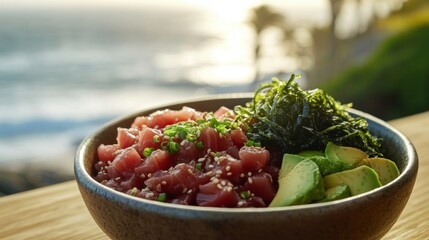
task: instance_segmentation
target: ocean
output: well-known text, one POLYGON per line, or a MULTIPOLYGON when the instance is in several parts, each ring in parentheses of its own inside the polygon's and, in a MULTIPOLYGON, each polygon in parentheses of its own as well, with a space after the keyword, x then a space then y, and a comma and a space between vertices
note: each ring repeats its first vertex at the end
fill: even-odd
POLYGON ((249 37, 250 32, 243 21, 232 21, 226 25, 213 23, 214 16, 208 9, 185 7, 175 9, 152 6, 135 8, 79 7, 74 8, 54 7, 0 9, 0 166, 4 168, 31 164, 55 169, 71 174, 75 151, 82 139, 110 120, 136 110, 210 94, 243 91, 247 91, 251 78, 252 66, 250 42, 241 40, 249 37), (236 75, 222 77, 226 69, 236 75), (239 42, 246 42, 239 47, 239 42))
MULTIPOLYGON (((183 0, 148 2, 128 0, 121 4, 115 1, 96 1, 92 3, 77 1, 45 1, 35 3, 25 0, 13 1, 2 1, 0 8, 0 168, 17 168, 28 165, 41 166, 72 174, 74 153, 82 139, 110 120, 141 109, 211 94, 251 91, 255 88, 251 85, 254 75, 253 47, 254 33, 248 23, 251 8, 258 5, 258 1, 251 1, 245 4, 241 1, 226 1, 221 4, 215 4, 211 1, 199 1, 183 0)), ((270 59, 262 71, 266 73, 288 70, 292 65, 282 58, 283 52, 276 48, 274 38, 267 38, 265 50, 270 59)), ((309 19, 317 14, 304 14, 300 11, 298 17, 309 19)), ((289 8, 290 15, 296 13, 297 8, 289 8)), ((271 36, 278 36, 275 30, 271 36)), ((319 9, 309 7, 314 12, 319 9)))

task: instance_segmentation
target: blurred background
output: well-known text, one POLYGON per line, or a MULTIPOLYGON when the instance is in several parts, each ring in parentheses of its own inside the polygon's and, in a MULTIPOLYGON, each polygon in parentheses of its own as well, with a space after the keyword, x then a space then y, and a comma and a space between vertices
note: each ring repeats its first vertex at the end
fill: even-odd
POLYGON ((300 73, 304 76, 297 81, 304 89, 321 88, 344 103, 352 102, 354 107, 386 120, 418 113, 429 109, 429 6, 428 0, 290 0, 250 1, 174 0, 147 1, 131 0, 59 1, 1 0, 0 5, 0 196, 73 179, 73 156, 81 140, 100 126, 113 118, 144 108, 210 94, 253 91, 262 83, 276 76, 286 80, 291 73, 300 73))

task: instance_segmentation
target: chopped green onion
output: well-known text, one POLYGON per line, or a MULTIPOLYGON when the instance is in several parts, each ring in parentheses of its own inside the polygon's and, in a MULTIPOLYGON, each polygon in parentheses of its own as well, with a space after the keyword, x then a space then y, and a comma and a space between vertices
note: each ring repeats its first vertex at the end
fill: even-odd
POLYGON ((244 145, 251 147, 249 146, 254 146, 254 141, 250 139, 246 142, 246 144, 244 145))
POLYGON ((198 141, 196 144, 196 148, 199 149, 203 149, 204 147, 204 143, 202 141, 198 141))
POLYGON ((170 141, 168 146, 169 150, 171 153, 175 153, 179 151, 180 146, 177 142, 171 141, 170 141))
POLYGON ((245 145, 250 147, 254 146, 252 147, 261 147, 261 143, 259 142, 257 142, 251 139, 249 139, 248 142, 247 141, 245 145))
POLYGON ((158 198, 157 196, 157 201, 164 202, 166 201, 167 197, 166 193, 159 193, 158 198))
POLYGON ((212 155, 215 157, 221 157, 221 153, 219 152, 212 152, 212 155))
POLYGON ((130 191, 130 195, 135 196, 136 196, 136 195, 138 191, 139 190, 135 187, 130 191))
POLYGON ((182 139, 186 139, 186 138, 188 134, 186 130, 184 129, 185 130, 181 130, 178 134, 178 138, 182 139))
POLYGON ((202 163, 197 163, 195 166, 195 167, 198 171, 202 171, 202 163))
POLYGON ((144 157, 149 157, 154 150, 154 148, 148 148, 148 147, 144 149, 143 152, 144 157))
POLYGON ((190 142, 196 142, 201 132, 204 128, 211 127, 217 132, 221 134, 225 134, 239 126, 231 119, 227 118, 222 120, 216 119, 212 113, 208 113, 203 116, 203 119, 199 119, 195 121, 190 120, 166 126, 164 129, 164 135, 171 137, 177 138, 183 140, 185 139, 190 142))
POLYGON ((158 135, 154 135, 153 137, 153 141, 156 143, 158 143, 160 140, 160 136, 158 135))
POLYGON ((187 140, 190 142, 195 142, 197 140, 197 136, 193 134, 187 134, 186 139, 187 140))
POLYGON ((246 199, 250 198, 251 195, 249 191, 241 191, 239 194, 241 198, 246 199))

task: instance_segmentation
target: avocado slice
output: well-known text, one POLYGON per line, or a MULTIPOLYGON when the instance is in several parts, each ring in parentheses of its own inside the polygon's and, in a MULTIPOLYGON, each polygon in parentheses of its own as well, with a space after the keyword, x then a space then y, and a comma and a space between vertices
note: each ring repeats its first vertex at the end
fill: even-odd
POLYGON ((340 184, 340 185, 330 188, 325 191, 325 198, 319 201, 320 202, 325 202, 337 200, 345 198, 351 196, 351 193, 349 188, 348 185, 344 184, 340 184))
POLYGON ((400 173, 398 169, 396 164, 392 161, 388 159, 382 158, 376 157, 378 158, 371 158, 363 159, 361 163, 363 165, 369 166, 370 167, 376 171, 379 177, 379 179, 382 185, 384 185, 392 181, 399 176, 400 173))
POLYGON ((280 170, 278 179, 280 180, 281 179, 285 177, 297 164, 305 159, 304 157, 298 155, 292 154, 287 154, 287 153, 283 155, 282 164, 280 170))
POLYGON ((325 176, 323 179, 326 188, 331 188, 337 186, 341 184, 346 184, 349 188, 352 196, 357 195, 371 190, 379 187, 382 185, 376 172, 371 168, 365 165, 363 165, 353 169, 340 172, 325 176))
POLYGON ((308 159, 304 159, 297 164, 289 173, 279 180, 279 188, 277 193, 269 206, 270 207, 275 207, 286 206, 310 203, 324 198, 324 192, 323 179, 320 173, 318 166, 312 161, 308 159))
POLYGON ((279 179, 283 178, 286 175, 300 162, 305 159, 309 159, 317 164, 322 175, 323 176, 353 168, 354 167, 349 164, 339 160, 328 159, 323 152, 317 151, 307 150, 309 151, 304 151, 297 154, 298 155, 292 154, 284 154, 283 156, 281 168, 279 175, 279 179))
POLYGON ((368 158, 368 155, 360 149, 352 147, 340 146, 335 144, 331 142, 329 142, 326 147, 325 149, 325 153, 327 158, 333 161, 337 161, 339 160, 348 164, 352 166, 353 167, 357 165, 362 159, 368 158))
POLYGON ((321 151, 313 150, 307 150, 303 151, 297 154, 304 157, 309 157, 320 156, 325 157, 325 153, 321 151))
POLYGON ((322 175, 323 176, 346 170, 352 169, 353 167, 349 164, 339 160, 332 160, 327 158, 323 156, 313 156, 307 158, 311 160, 317 164, 319 168, 322 175))

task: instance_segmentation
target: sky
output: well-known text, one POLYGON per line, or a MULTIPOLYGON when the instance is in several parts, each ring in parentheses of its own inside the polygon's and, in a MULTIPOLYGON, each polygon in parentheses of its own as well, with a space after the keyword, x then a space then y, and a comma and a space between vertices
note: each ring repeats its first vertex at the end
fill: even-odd
POLYGON ((319 13, 327 12, 328 8, 327 4, 327 0, 271 0, 267 1, 261 0, 248 0, 244 1, 240 0, 162 0, 153 1, 133 0, 90 0, 92 1, 79 0, 75 1, 71 0, 40 0, 36 1, 30 0, 0 0, 1 9, 6 10, 12 8, 24 9, 47 8, 60 8, 64 7, 71 8, 83 8, 94 7, 98 8, 107 7, 123 8, 130 7, 136 8, 143 7, 161 7, 174 9, 178 7, 185 8, 210 8, 222 17, 242 19, 245 13, 242 9, 247 9, 264 4, 268 4, 282 11, 288 11, 289 14, 300 16, 304 19, 317 19, 317 21, 327 21, 328 15, 323 16, 319 13), (311 14, 317 12, 319 14, 311 14))

